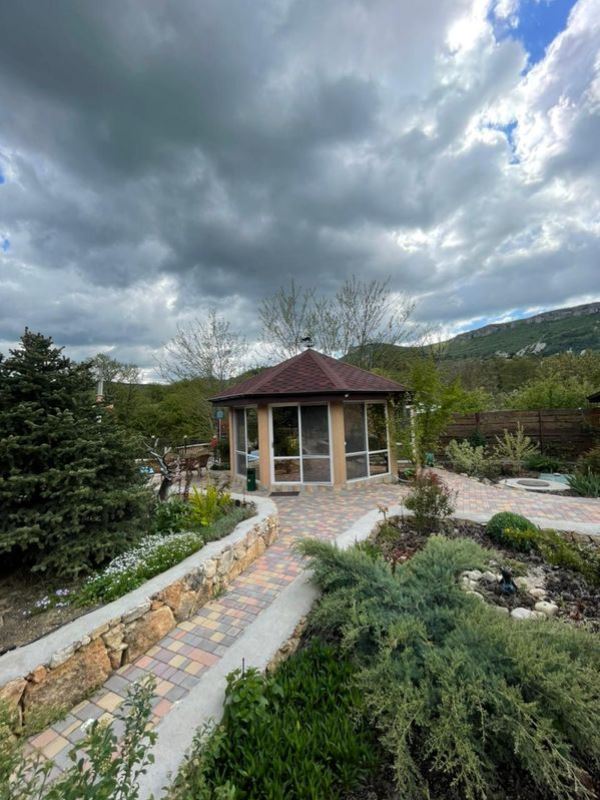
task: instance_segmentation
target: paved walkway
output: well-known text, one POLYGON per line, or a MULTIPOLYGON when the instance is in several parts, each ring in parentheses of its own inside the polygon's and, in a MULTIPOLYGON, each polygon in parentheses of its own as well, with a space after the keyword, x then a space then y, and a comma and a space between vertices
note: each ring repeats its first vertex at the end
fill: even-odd
MULTIPOLYGON (((153 708, 153 724, 158 726, 176 704, 184 700, 200 679, 223 655, 257 617, 302 570, 301 560, 292 547, 298 539, 311 536, 331 540, 350 527, 357 518, 381 504, 399 504, 408 491, 404 486, 374 485, 331 492, 306 493, 296 497, 281 497, 276 499, 280 514, 280 537, 245 573, 235 579, 224 594, 205 605, 195 617, 178 625, 165 638, 130 665, 120 668, 90 700, 80 703, 65 718, 32 739, 31 745, 63 769, 69 764, 67 753, 85 735, 82 727, 86 720, 99 718, 111 722, 133 682, 149 673, 155 675, 158 682, 153 708)), ((538 495, 484 485, 469 479, 447 473, 440 473, 452 488, 458 491, 457 513, 466 512, 489 515, 501 510, 511 510, 534 517, 573 522, 596 523, 600 533, 600 501, 538 495)))

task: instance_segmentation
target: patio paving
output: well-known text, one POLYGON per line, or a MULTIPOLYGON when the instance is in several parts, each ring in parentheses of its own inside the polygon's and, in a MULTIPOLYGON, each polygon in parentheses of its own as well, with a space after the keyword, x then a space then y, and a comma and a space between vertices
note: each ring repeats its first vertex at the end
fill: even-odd
MULTIPOLYGON (((120 668, 93 697, 79 704, 62 720, 31 739, 29 743, 46 757, 54 759, 58 771, 68 766, 67 753, 83 738, 85 721, 98 718, 112 722, 132 683, 145 675, 153 674, 158 679, 152 719, 160 734, 160 724, 177 703, 181 703, 210 668, 215 665, 251 624, 302 571, 302 561, 292 548, 295 542, 305 536, 333 540, 352 525, 357 519, 380 504, 391 505, 400 503, 409 490, 405 486, 372 484, 367 486, 301 494, 296 497, 275 497, 280 515, 280 535, 277 541, 239 577, 235 579, 224 594, 206 604, 195 617, 179 624, 163 639, 130 665, 120 668)), ((534 494, 481 484, 471 479, 439 471, 451 488, 457 491, 457 514, 469 512, 489 516, 501 510, 511 510, 532 517, 597 525, 600 534, 600 501, 534 494)))

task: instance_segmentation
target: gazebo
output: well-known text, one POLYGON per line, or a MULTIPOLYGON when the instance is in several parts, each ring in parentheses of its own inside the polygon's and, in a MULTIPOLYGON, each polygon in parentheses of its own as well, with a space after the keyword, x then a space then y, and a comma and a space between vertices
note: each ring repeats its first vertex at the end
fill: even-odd
POLYGON ((402 399, 407 390, 400 384, 320 353, 310 348, 300 354, 226 389, 210 401, 215 405, 229 408, 230 461, 233 478, 245 479, 248 468, 256 468, 258 484, 264 489, 296 490, 304 486, 318 485, 340 487, 352 482, 390 480, 395 471, 394 442, 389 434, 390 404, 402 399))

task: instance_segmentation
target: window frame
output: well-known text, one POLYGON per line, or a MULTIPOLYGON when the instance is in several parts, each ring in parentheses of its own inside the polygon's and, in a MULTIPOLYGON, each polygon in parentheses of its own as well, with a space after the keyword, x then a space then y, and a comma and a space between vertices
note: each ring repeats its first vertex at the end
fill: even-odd
POLYGON ((269 430, 271 483, 282 486, 289 485, 333 485, 333 454, 332 439, 331 406, 329 401, 320 402, 316 401, 307 403, 295 402, 284 402, 269 404, 269 430), (302 419, 301 408, 308 406, 326 407, 327 411, 328 437, 328 454, 314 455, 302 455, 302 419), (279 407, 296 407, 298 426, 299 452, 297 456, 274 456, 274 438, 273 409, 279 407), (330 481, 304 481, 304 459, 328 460, 330 481), (275 463, 281 461, 294 461, 299 460, 300 474, 299 480, 291 481, 281 481, 275 479, 275 463))
POLYGON ((391 475, 391 467, 389 451, 389 430, 388 409, 386 401, 344 401, 344 408, 349 405, 362 405, 364 408, 364 440, 366 445, 366 449, 360 451, 346 452, 346 441, 344 441, 344 447, 346 463, 346 482, 351 483, 373 479, 391 475), (384 409, 386 436, 386 449, 369 450, 368 416, 367 405, 382 405, 384 409), (367 475, 348 479, 347 474, 347 458, 357 456, 366 456, 367 475), (371 474, 370 456, 385 453, 387 456, 388 467, 387 472, 371 474))
MULTIPOLYGON (((247 410, 255 410, 257 415, 257 428, 258 426, 258 407, 253 405, 234 408, 234 434, 233 438, 234 442, 234 474, 238 477, 246 479, 249 466, 248 459, 248 433, 247 410), (240 449, 238 439, 238 428, 236 414, 243 411, 244 419, 244 445, 245 449, 240 449), (238 471, 238 456, 244 456, 245 470, 243 474, 238 471)), ((253 467, 259 469, 260 465, 260 457, 257 459, 253 459, 251 463, 253 467)), ((258 474, 260 480, 260 470, 258 474)))

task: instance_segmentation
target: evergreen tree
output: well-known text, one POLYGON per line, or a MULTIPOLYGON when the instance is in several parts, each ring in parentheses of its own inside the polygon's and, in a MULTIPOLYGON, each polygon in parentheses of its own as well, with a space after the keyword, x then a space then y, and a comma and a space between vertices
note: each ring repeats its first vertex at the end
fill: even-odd
POLYGON ((17 564, 62 575, 75 575, 89 570, 118 553, 138 537, 148 523, 150 496, 135 462, 136 444, 118 425, 112 413, 94 402, 94 381, 90 364, 76 364, 62 354, 62 349, 54 346, 52 339, 26 329, 19 346, 5 360, 0 354, 0 553, 7 554, 17 564))

